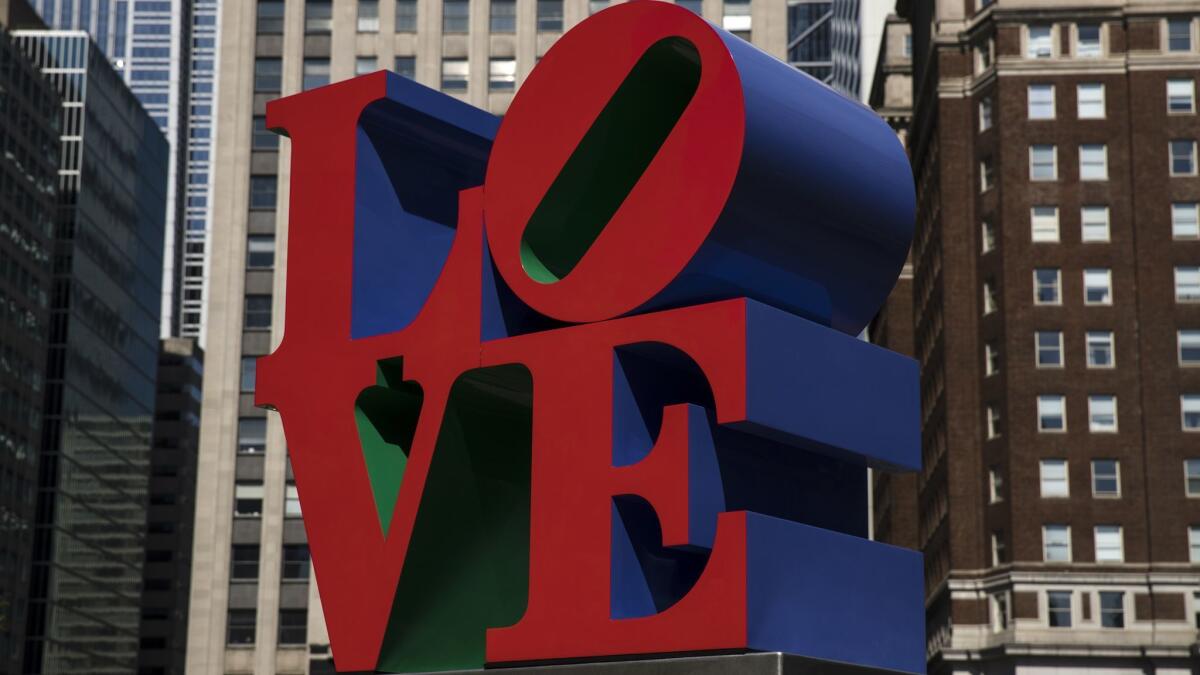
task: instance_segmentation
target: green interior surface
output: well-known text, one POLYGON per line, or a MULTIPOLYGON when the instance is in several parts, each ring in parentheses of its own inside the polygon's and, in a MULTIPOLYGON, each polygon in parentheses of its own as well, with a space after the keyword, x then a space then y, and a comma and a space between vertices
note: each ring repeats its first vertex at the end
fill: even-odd
POLYGON ((693 44, 682 37, 669 37, 656 42, 644 52, 587 131, 529 219, 523 235, 521 254, 523 267, 530 278, 541 283, 552 283, 566 276, 585 255, 650 164, 696 92, 701 74, 700 58, 693 44))
POLYGON ((355 417, 382 532, 387 536, 423 399, 421 388, 414 383, 402 381, 400 360, 380 362, 377 372, 377 386, 370 387, 361 392, 356 401, 355 417))
POLYGON ((482 667, 485 660, 486 628, 515 624, 526 610, 528 579, 529 493, 532 422, 531 404, 532 380, 524 366, 511 365, 472 371, 460 377, 452 389, 403 568, 377 667, 382 672, 431 671, 482 667))

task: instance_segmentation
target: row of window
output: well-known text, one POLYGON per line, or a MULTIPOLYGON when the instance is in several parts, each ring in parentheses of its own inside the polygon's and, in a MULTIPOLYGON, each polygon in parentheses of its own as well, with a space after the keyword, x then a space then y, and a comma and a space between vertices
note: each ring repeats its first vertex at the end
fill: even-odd
MULTIPOLYGON (((1106 115, 1105 85, 1101 83, 1081 83, 1076 85, 1076 115, 1078 119, 1104 119, 1106 115)), ((1034 83, 1027 86, 1027 119, 1032 120, 1052 120, 1056 118, 1056 85, 1045 83, 1034 83)), ((1189 78, 1169 78, 1166 83, 1166 108, 1170 115, 1195 114, 1196 108, 1194 79, 1189 78)), ((994 123, 993 99, 988 97, 979 101, 979 131, 990 129, 994 123)))
MULTIPOLYGON (((235 485, 235 496, 234 513, 235 517, 261 517, 262 513, 264 488, 261 481, 238 481, 235 485)), ((302 516, 297 490, 295 484, 288 482, 285 487, 284 516, 288 518, 298 518, 302 516)))
MULTIPOLYGON (((305 4, 304 29, 309 36, 332 33, 333 15, 333 0, 308 0, 305 4)), ((442 33, 468 33, 470 26, 470 0, 442 0, 442 33)), ((283 34, 285 0, 258 0, 256 29, 259 34, 283 34)), ((489 29, 492 33, 516 33, 516 0, 490 0, 488 9, 489 29)), ((563 30, 563 0, 536 0, 536 27, 539 32, 559 32, 563 30)), ((724 0, 724 27, 732 32, 750 31, 750 0, 724 0)), ((395 33, 415 33, 418 29, 418 0, 395 0, 395 33)), ((358 32, 375 33, 381 30, 379 0, 358 0, 356 26, 358 32)), ((700 15, 702 0, 676 0, 676 3, 700 15)), ((588 0, 589 15, 609 6, 609 0, 588 0)))
MULTIPOLYGON (((1080 242, 1110 242, 1110 214, 1108 205, 1091 204, 1080 206, 1080 242)), ((1034 205, 1030 209, 1031 241, 1035 243, 1058 243, 1060 239, 1060 228, 1059 207, 1050 205, 1034 205)), ((1200 202, 1175 202, 1170 205, 1172 238, 1180 240, 1200 238, 1200 202)), ((996 248, 996 230, 990 220, 985 220, 981 226, 981 252, 986 254, 996 248)))
MULTIPOLYGON (((231 646, 245 646, 254 645, 256 638, 256 609, 230 609, 227 618, 227 644, 231 646)), ((304 645, 307 641, 307 609, 280 609, 277 640, 279 645, 304 645)))
MULTIPOLYGON (((1065 498, 1070 496, 1069 481, 1069 464, 1067 459, 1040 459, 1039 466, 1040 496, 1044 498, 1065 498)), ((1091 482, 1092 496, 1099 498, 1116 498, 1121 496, 1120 461, 1113 459, 1096 459, 1091 461, 1091 482)), ((1200 498, 1200 458, 1191 458, 1183 461, 1185 495, 1190 498, 1200 498)), ((992 468, 989 472, 990 486, 989 502, 994 504, 1003 500, 1003 479, 998 470, 992 468)))
MULTIPOLYGON (((255 60, 254 93, 279 94, 282 90, 282 59, 274 57, 263 57, 255 60)), ((488 60, 488 90, 502 92, 511 91, 515 88, 517 67, 515 57, 493 57, 488 60)), ((441 75, 440 86, 443 91, 466 91, 470 76, 470 63, 466 57, 448 57, 441 60, 441 75)), ((307 90, 331 83, 330 60, 326 58, 305 58, 302 65, 302 89, 307 90)), ((275 149, 278 145, 278 137, 266 129, 264 119, 260 127, 256 118, 252 139, 255 149, 275 149)), ((399 75, 415 80, 415 56, 399 56, 395 60, 394 69, 399 75)), ((355 62, 355 75, 364 75, 378 70, 377 59, 372 56, 359 56, 355 62)))
MULTIPOLYGON (((236 581, 257 581, 259 574, 260 548, 259 544, 234 544, 231 549, 230 579, 236 581)), ((305 581, 309 579, 310 558, 309 547, 305 544, 286 544, 282 546, 281 578, 286 581, 305 581)))
MULTIPOLYGON (((1034 24, 1026 25, 1023 34, 1025 59, 1045 59, 1067 55, 1060 51, 1061 42, 1056 37, 1060 29, 1070 29, 1071 55, 1077 58, 1098 58, 1104 56, 1106 49, 1103 26, 1098 23, 1082 22, 1068 25, 1034 24)), ((1196 37, 1196 20, 1189 16, 1176 16, 1166 18, 1161 48, 1168 53, 1190 53, 1195 51, 1196 37)), ((994 53, 994 43, 990 38, 986 43, 977 48, 977 68, 985 69, 991 65, 994 53)))
MULTIPOLYGON (((1063 332, 1058 330, 1040 330, 1034 332, 1035 363, 1037 368, 1063 368, 1065 364, 1063 332)), ((1115 366, 1115 358, 1113 352, 1113 333, 1109 331, 1085 331, 1085 350, 1088 368, 1111 368, 1115 366)), ((1180 366, 1189 367, 1200 367, 1200 330, 1182 329, 1177 331, 1177 361, 1180 366)), ((985 345, 985 371, 990 375, 997 371, 999 357, 991 343, 985 345)))
MULTIPOLYGON (((1097 594, 1099 612, 1098 621, 1101 628, 1116 629, 1124 628, 1126 624, 1125 591, 1100 590, 1097 594)), ((1071 628, 1073 623, 1073 590, 1051 590, 1046 592, 1047 622, 1048 626, 1054 628, 1071 628)), ((991 614, 992 630, 997 632, 1005 630, 1011 625, 1011 612, 1008 592, 992 593, 991 600, 991 614)), ((1086 602, 1087 595, 1081 595, 1081 603, 1086 602)), ((1090 607, 1085 610, 1085 616, 1091 613, 1090 607)), ((1200 602, 1200 592, 1196 596, 1200 602)))
MULTIPOLYGON (((1168 142, 1168 168, 1170 176, 1197 176, 1197 142, 1193 139, 1173 139, 1168 142)), ((1079 145, 1079 179, 1083 181, 1108 180, 1107 155, 1107 145, 1102 143, 1079 145)), ((1034 181, 1052 181, 1058 179, 1056 146, 1051 144, 1034 144, 1029 147, 1029 167, 1030 179, 1034 181)), ((980 193, 987 192, 995 186, 995 167, 992 157, 985 157, 980 162, 980 193)))
MULTIPOLYGON (((1112 273, 1109 268, 1085 268, 1082 272, 1084 305, 1113 305, 1112 273)), ((1035 305, 1062 305, 1062 291, 1061 268, 1038 268, 1033 271, 1033 300, 1035 305)), ((1200 266, 1174 266, 1174 289, 1175 301, 1179 303, 1200 303, 1200 266)), ((988 315, 998 310, 998 289, 990 279, 983 283, 983 314, 988 315)))
MULTIPOLYGON (((1067 427, 1066 396, 1058 394, 1037 395, 1036 416, 1037 432, 1042 433, 1066 433, 1067 427)), ((1105 394, 1088 395, 1088 431, 1094 433, 1114 433, 1118 431, 1117 408, 1117 400, 1115 395, 1105 394)), ((1181 394, 1180 399, 1181 427, 1183 431, 1192 432, 1200 431, 1200 394, 1181 394)), ((1002 433, 1002 419, 999 406, 988 404, 985 408, 986 436, 989 440, 999 438, 1002 433)))
MULTIPOLYGON (((1094 555, 1093 561, 1099 563, 1124 563, 1123 530, 1121 525, 1116 524, 1094 525, 1093 532, 1094 555)), ((1073 554, 1071 536, 1071 526, 1064 524, 1047 524, 1042 527, 1043 561, 1051 563, 1073 563, 1073 554)), ((1187 537, 1190 563, 1200 562, 1200 525, 1190 525, 1187 529, 1187 537)), ((993 552, 993 564, 998 565, 1006 562, 1006 552, 1003 534, 997 532, 992 534, 993 552)))

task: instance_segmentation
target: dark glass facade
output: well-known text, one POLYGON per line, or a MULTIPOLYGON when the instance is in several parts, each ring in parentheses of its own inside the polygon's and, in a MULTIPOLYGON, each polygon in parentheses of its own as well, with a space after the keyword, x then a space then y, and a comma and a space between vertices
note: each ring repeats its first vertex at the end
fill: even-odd
POLYGON ((160 131, 85 34, 72 31, 14 31, 17 43, 55 86, 63 100, 59 196, 53 240, 50 330, 29 607, 23 668, 25 673, 135 673, 146 532, 152 418, 155 398, 168 146, 160 131))
POLYGON ((57 188, 59 99, 46 81, 13 42, 0 15, 0 267, 0 573, 0 674, 18 673, 27 600, 37 478, 36 463, 42 430, 42 408, 45 389, 45 352, 51 290, 50 263, 57 188))

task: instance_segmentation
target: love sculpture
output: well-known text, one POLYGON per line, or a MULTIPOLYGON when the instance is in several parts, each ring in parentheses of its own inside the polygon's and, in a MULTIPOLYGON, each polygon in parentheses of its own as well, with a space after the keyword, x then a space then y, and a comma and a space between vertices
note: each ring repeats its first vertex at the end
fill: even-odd
POLYGON ((280 99, 268 105, 268 125, 289 135, 292 149, 284 337, 276 352, 260 360, 257 402, 281 412, 337 668, 403 672, 653 654, 774 651, 904 672, 924 672, 924 609, 920 555, 866 540, 866 466, 888 471, 919 468, 918 377, 915 362, 856 339, 897 279, 911 238, 914 201, 910 167, 894 134, 872 112, 674 4, 641 0, 602 10, 563 36, 533 70, 503 119, 389 73, 377 73, 280 99))

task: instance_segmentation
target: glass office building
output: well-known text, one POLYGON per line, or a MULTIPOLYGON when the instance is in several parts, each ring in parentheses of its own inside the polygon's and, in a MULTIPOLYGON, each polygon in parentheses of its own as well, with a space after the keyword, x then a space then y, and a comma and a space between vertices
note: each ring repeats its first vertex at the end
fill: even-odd
POLYGON ((41 442, 23 673, 132 673, 136 668, 149 465, 157 359, 168 146, 157 126, 83 31, 20 30, 12 32, 16 43, 55 88, 62 100, 61 149, 54 231, 45 406, 41 442))

